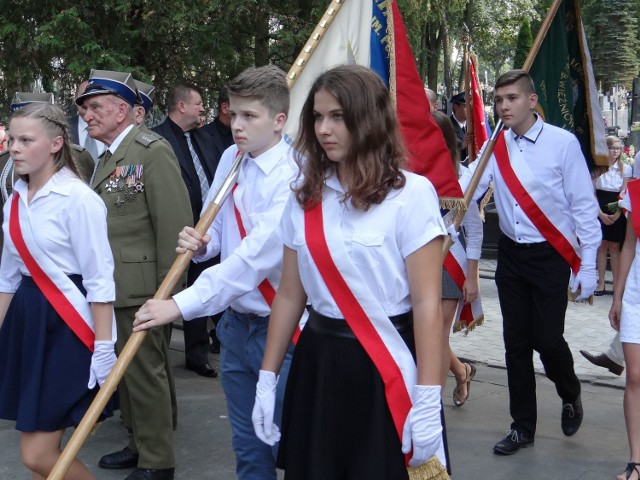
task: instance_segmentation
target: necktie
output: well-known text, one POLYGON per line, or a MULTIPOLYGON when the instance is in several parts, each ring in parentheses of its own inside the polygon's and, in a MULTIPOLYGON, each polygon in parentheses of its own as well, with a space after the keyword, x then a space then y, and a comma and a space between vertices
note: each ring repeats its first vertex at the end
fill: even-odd
POLYGON ((204 203, 209 187, 209 183, 206 174, 198 156, 193 146, 191 139, 190 132, 185 132, 184 134, 186 138, 188 146, 193 162, 200 183, 202 199, 203 203, 204 203))
POLYGON ((97 144, 94 138, 91 137, 88 133, 87 128, 85 128, 86 136, 84 144, 84 148, 88 151, 95 162, 97 163, 98 155, 98 151, 97 144))

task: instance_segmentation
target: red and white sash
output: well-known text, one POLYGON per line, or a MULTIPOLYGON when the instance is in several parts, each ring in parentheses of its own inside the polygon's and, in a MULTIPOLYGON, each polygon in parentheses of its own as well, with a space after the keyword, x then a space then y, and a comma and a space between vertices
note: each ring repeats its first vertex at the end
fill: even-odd
MULTIPOLYGON (((247 230, 245 225, 251 225, 242 205, 241 197, 244 190, 237 182, 232 189, 234 212, 241 240, 245 238, 247 234, 247 230)), ((267 277, 258 285, 258 289, 269 307, 271 308, 277 291, 267 277)), ((295 331, 291 343, 296 344, 301 333, 301 329, 308 318, 308 314, 305 310, 301 321, 295 331)))
MULTIPOLYGON (((417 379, 417 370, 415 362, 410 351, 374 295, 368 287, 359 270, 353 264, 348 254, 339 231, 335 226, 340 225, 340 218, 331 218, 331 210, 323 212, 322 203, 304 212, 305 237, 311 256, 327 287, 348 324, 378 370, 384 382, 387 401, 399 438, 402 438, 403 427, 412 404, 410 394, 417 379), (325 236, 325 228, 331 229, 332 235, 325 236)), ((328 191, 325 195, 335 195, 334 191, 328 191)))
POLYGON ((93 351, 95 338, 93 321, 90 306, 83 294, 71 280, 38 246, 34 237, 28 211, 18 192, 14 191, 11 205, 9 227, 10 236, 19 254, 37 286, 55 310, 74 333, 90 351, 93 351))
MULTIPOLYGON (((466 333, 476 327, 483 324, 484 317, 480 295, 471 303, 466 303, 461 299, 459 300, 455 316, 453 331, 457 332, 462 330, 466 333)), ((458 241, 453 243, 445 258, 443 265, 446 270, 458 287, 462 291, 468 272, 468 265, 466 252, 461 243, 458 241)))
POLYGON ((577 238, 574 232, 560 208, 553 203, 551 195, 547 191, 545 186, 531 172, 519 150, 512 139, 501 132, 498 137, 495 144, 494 153, 499 170, 509 190, 529 219, 543 236, 569 264, 573 273, 577 275, 581 263, 577 238))
POLYGON ((631 205, 632 213, 632 223, 637 236, 640 240, 640 179, 635 179, 627 182, 627 188, 631 205))

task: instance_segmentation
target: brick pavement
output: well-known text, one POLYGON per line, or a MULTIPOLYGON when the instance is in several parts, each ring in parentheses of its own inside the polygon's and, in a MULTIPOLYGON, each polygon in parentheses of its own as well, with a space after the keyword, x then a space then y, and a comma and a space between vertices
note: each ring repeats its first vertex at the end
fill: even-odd
MULTIPOLYGON (((594 297, 594 305, 569 303, 566 316, 565 337, 573 353, 576 373, 583 382, 588 382, 620 388, 624 388, 624 374, 619 377, 612 374, 605 369, 592 365, 578 351, 582 349, 595 353, 606 351, 615 332, 609 325, 608 314, 612 299, 611 294, 599 297, 594 297)), ((482 259, 480 263, 480 289, 485 317, 485 323, 465 336, 461 333, 452 334, 450 344, 459 357, 492 366, 504 368, 505 364, 502 334, 502 319, 498 301, 496 285, 493 278, 497 261, 482 259)), ((544 373, 538 354, 534 354, 534 365, 538 373, 544 373)), ((607 272, 607 289, 611 291, 611 273, 607 272)))

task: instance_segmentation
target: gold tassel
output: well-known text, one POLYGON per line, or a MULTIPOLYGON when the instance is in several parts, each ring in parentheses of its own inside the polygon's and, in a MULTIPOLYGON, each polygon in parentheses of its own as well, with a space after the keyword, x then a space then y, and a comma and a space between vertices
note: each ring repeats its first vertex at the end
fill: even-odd
POLYGON ((592 295, 586 300, 577 301, 577 298, 580 293, 580 289, 578 289, 576 293, 572 292, 570 286, 568 289, 568 297, 569 301, 576 303, 585 303, 589 305, 593 305, 594 299, 593 295, 592 295))
POLYGON ((451 480, 445 468, 441 463, 436 456, 432 456, 426 463, 414 468, 408 468, 409 478, 411 480, 451 480))
POLYGON ((467 208, 463 198, 445 197, 439 197, 440 208, 443 209, 452 210, 456 212, 465 212, 467 208))

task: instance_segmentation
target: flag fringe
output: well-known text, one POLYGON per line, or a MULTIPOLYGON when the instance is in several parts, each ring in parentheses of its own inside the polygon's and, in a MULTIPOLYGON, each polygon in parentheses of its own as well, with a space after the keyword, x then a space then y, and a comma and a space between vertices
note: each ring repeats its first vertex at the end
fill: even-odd
POLYGON ((451 480, 445 468, 441 463, 436 456, 432 456, 426 463, 414 468, 408 468, 409 478, 411 480, 451 480))
POLYGON ((467 206, 464 201, 464 198, 446 197, 439 197, 440 208, 443 209, 452 210, 457 213, 460 212, 466 212, 467 206))
POLYGON ((485 317, 483 315, 475 319, 468 324, 465 321, 461 320, 456 321, 453 326, 453 333, 457 333, 463 331, 465 336, 467 336, 469 332, 474 330, 478 326, 483 326, 485 317))

